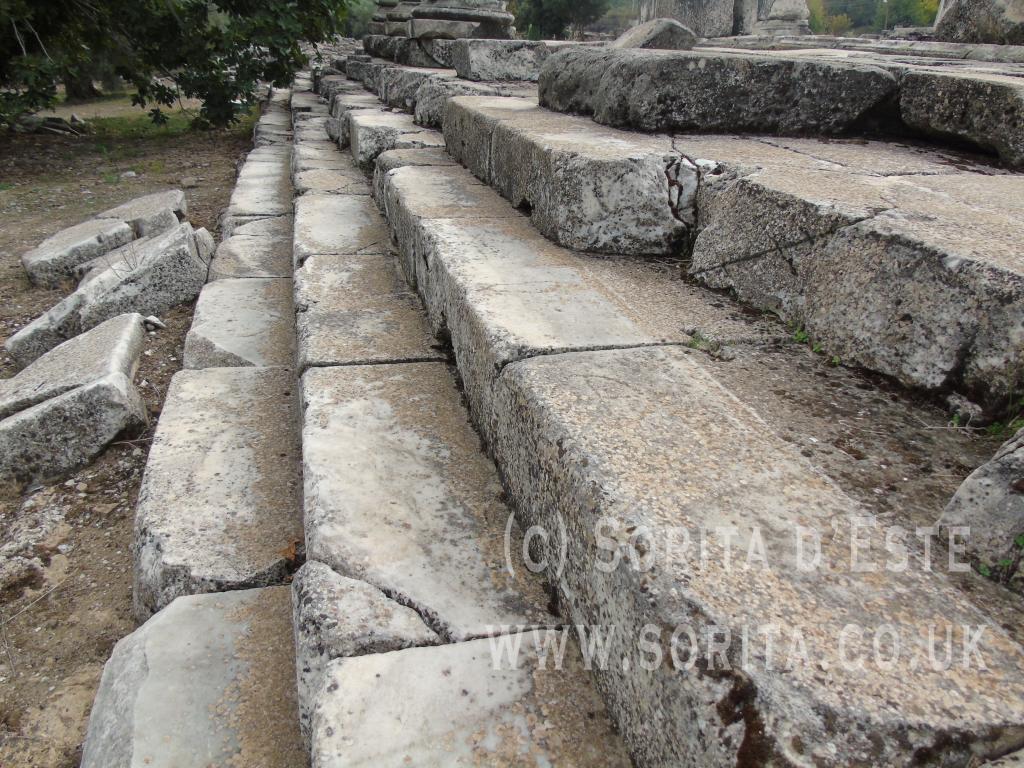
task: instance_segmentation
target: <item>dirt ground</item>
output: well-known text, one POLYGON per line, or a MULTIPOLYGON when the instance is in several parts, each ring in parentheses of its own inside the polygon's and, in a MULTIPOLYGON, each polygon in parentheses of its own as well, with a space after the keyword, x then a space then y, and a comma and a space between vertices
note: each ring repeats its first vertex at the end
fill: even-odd
MULTIPOLYGON (((130 545, 133 511, 152 433, 170 377, 180 368, 183 339, 191 321, 192 307, 186 305, 162 317, 168 328, 148 334, 137 379, 152 416, 150 429, 118 438, 95 462, 65 481, 20 492, 0 491, 0 766, 7 768, 53 768, 78 765, 88 714, 103 666, 118 639, 133 631, 130 545)), ((237 163, 251 147, 251 122, 228 131, 197 133, 186 130, 181 116, 168 128, 156 129, 122 98, 68 108, 93 123, 94 133, 81 137, 22 135, 0 136, 0 342, 62 298, 64 291, 32 288, 26 278, 18 257, 44 238, 95 213, 149 192, 175 187, 186 188, 191 223, 213 231, 233 188, 237 163)), ((0 349, 0 377, 12 376, 16 369, 0 349)))

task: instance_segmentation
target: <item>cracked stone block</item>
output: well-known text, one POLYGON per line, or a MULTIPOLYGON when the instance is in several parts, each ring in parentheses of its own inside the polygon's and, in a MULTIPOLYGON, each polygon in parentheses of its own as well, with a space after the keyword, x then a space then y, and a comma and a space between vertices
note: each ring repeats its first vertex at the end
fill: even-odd
POLYGON ((378 93, 380 101, 387 105, 404 111, 411 114, 415 111, 418 91, 425 81, 431 77, 450 79, 455 79, 455 74, 451 70, 432 68, 418 68, 396 67, 382 71, 378 80, 378 93))
POLYGON ((299 370, 311 366, 388 363, 445 359, 425 320, 419 299, 405 283, 391 254, 357 256, 312 256, 295 274, 295 291, 299 370))
POLYGON ((316 767, 365 766, 397 768, 408 765, 536 765, 625 768, 633 764, 573 641, 559 630, 546 633, 526 633, 499 639, 506 642, 504 657, 492 639, 339 659, 329 664, 313 717, 312 758, 316 767), (564 649, 558 666, 541 648, 546 639, 564 649))
POLYGON ((310 255, 337 255, 387 253, 389 244, 389 238, 385 223, 370 198, 364 195, 307 194, 295 199, 295 229, 293 251, 296 266, 300 266, 310 255))
POLYGON ((104 670, 91 712, 82 757, 82 768, 147 767, 203 768, 207 766, 256 765, 277 768, 306 768, 308 757, 299 731, 290 622, 289 589, 285 586, 228 593, 182 597, 117 643, 104 670))
POLYGON ((651 255, 681 252, 695 223, 694 206, 698 177, 697 168, 674 148, 670 137, 639 135, 598 126, 589 120, 548 112, 526 102, 511 105, 512 98, 460 97, 450 100, 446 108, 445 135, 449 150, 517 207, 529 211, 535 227, 558 244, 578 250, 628 255, 651 255))
POLYGON ((350 158, 343 156, 343 162, 338 164, 337 168, 307 170, 297 173, 294 179, 295 191, 297 195, 303 195, 308 193, 327 194, 369 195, 371 191, 364 174, 352 165, 350 158))
POLYGON ((88 273, 77 290, 13 335, 5 343, 5 348, 19 366, 23 367, 54 347, 108 319, 127 312, 158 316, 170 308, 195 298, 205 282, 213 247, 212 237, 204 229, 194 230, 187 222, 175 229, 131 243, 101 258, 103 262, 88 273))
POLYGON ((293 618, 300 727, 308 745, 312 713, 327 665, 335 659, 382 653, 413 647, 435 645, 441 640, 414 611, 390 599, 378 589, 364 582, 340 576, 323 563, 309 561, 297 572, 292 583, 293 618))
POLYGON ((97 219, 111 219, 124 221, 133 228, 137 237, 147 237, 175 227, 187 219, 187 204, 185 194, 182 190, 175 189, 155 193, 134 199, 126 203, 96 215, 97 219))
POLYGON ((329 141, 325 138, 321 141, 308 141, 297 144, 293 151, 292 164, 292 175, 305 171, 312 170, 339 170, 344 171, 351 168, 351 161, 346 155, 342 153, 334 143, 329 141))
POLYGON ((510 572, 501 542, 511 513, 501 502, 501 486, 493 465, 483 454, 445 363, 310 368, 303 376, 303 469, 307 555, 342 575, 370 583, 396 601, 414 609, 447 643, 493 634, 499 625, 554 626, 542 585, 523 568, 510 572))
POLYGON ((916 563, 890 569, 883 525, 855 526, 851 519, 866 513, 719 383, 697 355, 686 349, 659 347, 543 356, 506 365, 496 392, 498 423, 492 447, 510 495, 526 525, 541 525, 550 535, 536 555, 562 565, 556 580, 570 624, 610 627, 607 663, 594 668, 609 707, 639 765, 735 765, 755 738, 759 755, 788 755, 798 734, 801 759, 823 766, 910 765, 926 752, 947 766, 1000 755, 1019 740, 1024 717, 1024 649, 944 574, 916 563), (928 628, 966 641, 963 626, 974 626, 977 654, 970 663, 933 666, 928 628), (819 564, 799 567, 796 526, 820 536, 819 564), (899 660, 872 652, 880 627, 890 628, 900 641, 899 660), (765 651, 765 632, 773 632, 776 653, 799 640, 802 649, 786 661, 765 651), (767 559, 732 560, 725 550, 748 553, 758 536, 767 559), (646 636, 664 650, 659 662, 643 666, 646 636), (648 531, 652 547, 631 548, 627 542, 634 531, 648 531), (683 536, 707 532, 698 555, 683 536), (673 632, 680 640, 675 663, 668 663, 673 632), (860 556, 850 555, 853 536, 860 556), (741 647, 740 637, 758 639, 741 647), (710 533, 730 526, 729 535, 710 533))
POLYGON ((183 595, 244 589, 281 583, 293 569, 302 544, 299 415, 294 371, 287 368, 213 368, 178 372, 171 381, 143 478, 134 523, 134 612, 141 621, 183 595))
POLYGON ((441 147, 445 146, 444 137, 436 131, 425 129, 415 124, 411 115, 400 113, 361 110, 349 112, 345 118, 348 124, 349 146, 352 156, 358 166, 366 172, 372 172, 375 159, 380 153, 393 149, 407 149, 441 147))
POLYGON ((385 206, 384 186, 387 173, 396 168, 411 165, 436 166, 451 166, 457 164, 446 151, 440 148, 390 150, 379 155, 375 161, 373 179, 373 195, 378 207, 384 210, 385 206))
POLYGON ((273 164, 265 173, 257 173, 261 165, 247 162, 245 167, 249 171, 239 175, 225 215, 230 217, 251 216, 277 216, 291 213, 292 199, 292 191, 287 167, 278 170, 277 164, 273 164))
POLYGON ((10 379, 0 379, 0 419, 4 419, 20 411, 110 374, 119 373, 131 380, 135 373, 144 338, 142 315, 132 313, 115 317, 60 345, 40 357, 10 379))
POLYGON ((578 46, 579 43, 570 42, 478 39, 457 39, 452 45, 452 63, 461 79, 472 81, 537 81, 543 64, 553 53, 564 48, 578 46))
POLYGON ((306 91, 293 91, 291 98, 290 108, 293 114, 298 113, 307 112, 320 113, 326 110, 326 106, 317 94, 306 91))
POLYGON ((233 278, 260 278, 291 277, 292 270, 293 217, 289 215, 262 219, 239 225, 232 230, 232 234, 220 243, 210 264, 208 279, 212 281, 233 278))
POLYGON ((147 422, 146 405, 129 377, 119 372, 113 372, 19 411, 0 421, 0 484, 22 485, 55 480, 85 465, 97 455, 120 433, 127 428, 144 426, 147 422))
POLYGON ((206 285, 200 294, 192 325, 185 339, 182 366, 187 369, 252 366, 257 367, 292 366, 295 359, 295 333, 291 278, 249 278, 219 280, 206 285))
POLYGON ((21 260, 31 282, 37 286, 54 287, 71 276, 74 268, 80 264, 96 258, 135 239, 135 233, 130 225, 121 220, 92 219, 63 230, 48 238, 33 249, 22 255, 21 260))

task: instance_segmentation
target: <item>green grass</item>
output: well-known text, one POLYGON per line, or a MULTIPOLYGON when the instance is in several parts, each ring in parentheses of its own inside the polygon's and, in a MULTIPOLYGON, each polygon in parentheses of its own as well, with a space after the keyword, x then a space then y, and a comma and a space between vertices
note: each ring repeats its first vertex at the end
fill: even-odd
POLYGON ((10 190, 14 188, 14 184, 0 182, 0 192, 6 191, 10 190))

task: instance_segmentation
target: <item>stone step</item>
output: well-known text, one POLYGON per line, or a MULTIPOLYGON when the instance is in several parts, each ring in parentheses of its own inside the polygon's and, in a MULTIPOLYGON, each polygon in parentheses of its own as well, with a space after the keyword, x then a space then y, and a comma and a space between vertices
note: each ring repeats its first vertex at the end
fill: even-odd
POLYGON ((416 125, 412 116, 403 113, 387 112, 376 110, 350 110, 345 116, 350 151, 357 165, 365 172, 372 172, 374 159, 383 152, 394 149, 445 147, 445 139, 439 132, 416 125))
MULTIPOLYGON (((361 255, 387 253, 389 246, 389 240, 385 224, 368 196, 339 194, 304 194, 295 200, 295 226, 293 248, 294 265, 299 268, 309 257, 316 255, 361 255), (345 222, 347 226, 337 226, 338 222, 345 222)), ((351 162, 338 153, 344 162, 351 162)))
POLYGON ((302 530, 298 400, 294 371, 288 368, 212 368, 178 372, 171 381, 144 473, 135 520, 134 544, 134 602, 136 615, 142 621, 181 595, 242 589, 281 583, 301 558, 302 530))
POLYGON ((259 219, 290 214, 292 205, 292 193, 290 181, 291 145, 287 144, 275 144, 258 147, 250 152, 238 176, 229 204, 222 221, 222 235, 230 238, 236 226, 259 219))
POLYGON ((260 219, 235 227, 231 236, 224 239, 217 248, 209 270, 208 280, 247 278, 278 278, 291 277, 292 271, 293 215, 284 215, 260 219))
POLYGON ((287 278, 249 278, 245 279, 224 279, 207 284, 200 293, 191 328, 186 336, 183 355, 183 368, 188 369, 247 366, 266 367, 294 365, 296 352, 292 280, 287 278))
POLYGON ((580 43, 569 41, 545 41, 478 39, 455 40, 452 49, 452 61, 459 78, 472 81, 537 81, 544 63, 551 55, 563 49, 578 47, 580 43))
POLYGON ((308 764, 299 731, 290 622, 289 587, 272 587, 227 593, 181 597, 119 642, 106 665, 91 713, 82 757, 81 768, 207 768, 211 766, 245 765, 266 768, 303 768, 308 764))

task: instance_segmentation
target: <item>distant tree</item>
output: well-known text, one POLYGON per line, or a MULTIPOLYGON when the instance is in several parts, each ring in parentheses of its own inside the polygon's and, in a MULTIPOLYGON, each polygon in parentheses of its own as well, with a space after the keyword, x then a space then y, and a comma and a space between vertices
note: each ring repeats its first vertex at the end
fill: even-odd
POLYGON ((875 24, 877 28, 892 28, 898 26, 928 26, 934 23, 938 8, 938 0, 888 0, 888 2, 880 2, 876 11, 875 24))
POLYGON ((564 38, 570 31, 578 34, 587 25, 602 17, 611 4, 611 0, 519 0, 512 9, 516 16, 516 25, 520 33, 530 37, 554 39, 564 38))
POLYGON ((114 73, 135 88, 134 103, 149 108, 152 119, 159 123, 167 120, 163 110, 183 98, 199 98, 203 104, 194 121, 197 126, 221 126, 233 123, 254 99, 257 86, 262 81, 284 86, 307 62, 299 46, 302 41, 318 44, 338 34, 349 0, 105 0, 0 0, 0 125, 10 124, 23 114, 51 106, 57 98, 56 83, 65 83, 69 96, 89 94, 94 72, 112 65, 114 73))

